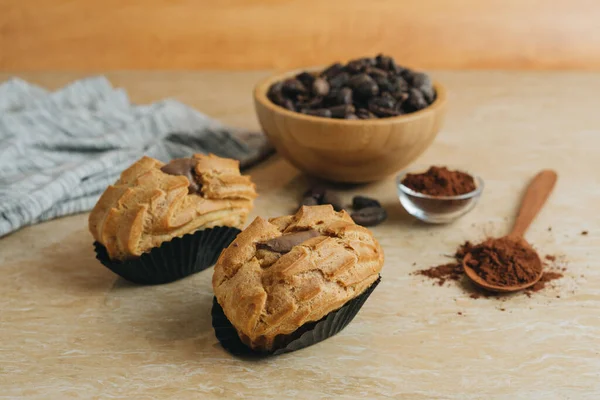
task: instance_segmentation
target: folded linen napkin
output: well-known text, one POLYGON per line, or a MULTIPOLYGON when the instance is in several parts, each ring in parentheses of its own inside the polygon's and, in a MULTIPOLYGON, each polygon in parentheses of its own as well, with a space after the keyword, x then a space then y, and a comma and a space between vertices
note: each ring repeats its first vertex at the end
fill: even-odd
POLYGON ((194 153, 210 153, 239 160, 243 169, 262 160, 272 152, 272 148, 262 134, 243 131, 226 127, 203 114, 177 101, 167 100, 148 105, 136 105, 131 103, 123 89, 113 87, 105 77, 95 77, 77 81, 55 92, 51 92, 19 79, 12 79, 0 85, 0 237, 27 225, 66 215, 90 210, 106 187, 114 182, 125 168, 145 154, 167 163, 171 158, 187 157, 194 153))

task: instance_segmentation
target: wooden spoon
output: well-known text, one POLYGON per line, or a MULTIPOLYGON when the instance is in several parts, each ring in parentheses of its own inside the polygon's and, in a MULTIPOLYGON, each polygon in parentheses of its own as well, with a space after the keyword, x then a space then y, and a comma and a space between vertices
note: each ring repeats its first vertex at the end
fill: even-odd
POLYGON ((466 254, 462 263, 465 274, 477 285, 487 290, 497 292, 511 292, 523 290, 533 285, 538 282, 542 275, 542 262, 537 254, 523 237, 526 231, 548 198, 557 180, 557 175, 555 171, 551 170, 543 170, 535 176, 529 185, 522 201, 520 209, 512 230, 508 237, 515 239, 519 242, 521 246, 532 251, 536 254, 539 265, 539 274, 530 282, 516 286, 498 286, 489 284, 476 273, 467 263, 473 258, 470 253, 466 254))

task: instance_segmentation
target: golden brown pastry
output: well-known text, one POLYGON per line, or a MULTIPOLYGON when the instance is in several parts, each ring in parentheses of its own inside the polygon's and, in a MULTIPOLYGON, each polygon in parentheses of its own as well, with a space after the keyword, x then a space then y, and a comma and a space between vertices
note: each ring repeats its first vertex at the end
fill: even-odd
POLYGON ((197 230, 217 226, 242 227, 253 205, 253 200, 256 196, 255 186, 248 176, 240 175, 238 161, 210 155, 197 154, 189 158, 172 160, 168 165, 149 157, 144 157, 125 170, 118 181, 106 189, 89 216, 89 228, 94 238, 106 248, 111 259, 120 260, 137 257, 164 242, 197 230))
POLYGON ((376 281, 383 264, 383 251, 368 229, 355 224, 345 211, 335 212, 330 205, 309 207, 304 206, 294 215, 274 218, 267 221, 258 217, 247 227, 221 255, 215 266, 213 278, 213 288, 217 301, 245 344, 256 350, 272 350, 276 336, 290 334, 306 323, 320 319, 362 293, 376 281))

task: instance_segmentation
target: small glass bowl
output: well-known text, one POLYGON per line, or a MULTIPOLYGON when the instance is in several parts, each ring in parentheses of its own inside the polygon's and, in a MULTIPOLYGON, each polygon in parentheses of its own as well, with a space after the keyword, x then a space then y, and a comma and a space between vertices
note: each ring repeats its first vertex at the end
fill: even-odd
MULTIPOLYGON (((454 196, 435 196, 419 193, 405 186, 401 183, 408 173, 424 173, 429 167, 414 167, 409 170, 405 170, 396 176, 396 183, 400 202, 409 214, 427 223, 442 224, 452 222, 472 210, 478 202, 484 188, 484 183, 481 177, 474 175, 467 171, 474 178, 477 188, 473 191, 465 194, 454 196)), ((460 168, 447 167, 452 170, 463 170, 460 168)))

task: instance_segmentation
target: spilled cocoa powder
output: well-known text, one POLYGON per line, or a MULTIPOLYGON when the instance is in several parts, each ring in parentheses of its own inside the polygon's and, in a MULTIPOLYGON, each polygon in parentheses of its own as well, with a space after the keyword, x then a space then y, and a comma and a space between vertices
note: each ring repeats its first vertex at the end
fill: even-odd
POLYGON ((414 274, 422 275, 431 279, 435 280, 438 285, 441 286, 447 281, 458 281, 464 276, 464 270, 462 266, 462 260, 464 257, 470 250, 474 246, 468 241, 459 246, 459 247, 454 255, 456 261, 454 262, 432 267, 425 269, 416 271, 414 274))
MULTIPOLYGON (((544 272, 542 276, 538 282, 531 287, 526 290, 526 294, 530 297, 532 292, 537 292, 545 288, 546 284, 554 280, 562 278, 563 274, 559 272, 547 271, 549 272, 544 272)), ((556 296, 559 298, 561 296, 556 296)))
POLYGON ((453 196, 460 195, 472 192, 477 188, 473 177, 465 172, 459 171, 452 171, 445 167, 431 166, 425 173, 415 174, 407 174, 402 181, 403 185, 417 192, 433 196, 453 196))
MULTIPOLYGON (((478 245, 474 245, 468 241, 459 246, 457 250, 453 256, 456 261, 416 271, 412 274, 421 275, 434 280, 436 284, 440 286, 449 281, 460 281, 465 276, 462 264, 463 259, 467 253, 481 252, 486 253, 486 257, 493 263, 495 263, 494 259, 497 255, 494 250, 490 250, 489 241, 498 239, 489 239, 478 245)), ((544 289, 548 283, 555 280, 563 277, 563 273, 567 268, 562 268, 552 267, 551 269, 543 273, 539 281, 531 287, 525 290, 525 294, 529 296, 544 289)), ((469 286, 470 298, 475 299, 483 297, 493 297, 498 296, 496 293, 488 292, 473 286, 469 286)), ((493 278, 497 281, 512 282, 519 279, 517 274, 514 268, 507 273, 512 277, 493 278)), ((557 256, 547 255, 545 259, 551 261, 555 261, 557 256)), ((491 272, 491 276, 496 275, 491 272)), ((499 272, 497 269, 492 271, 499 272)))

